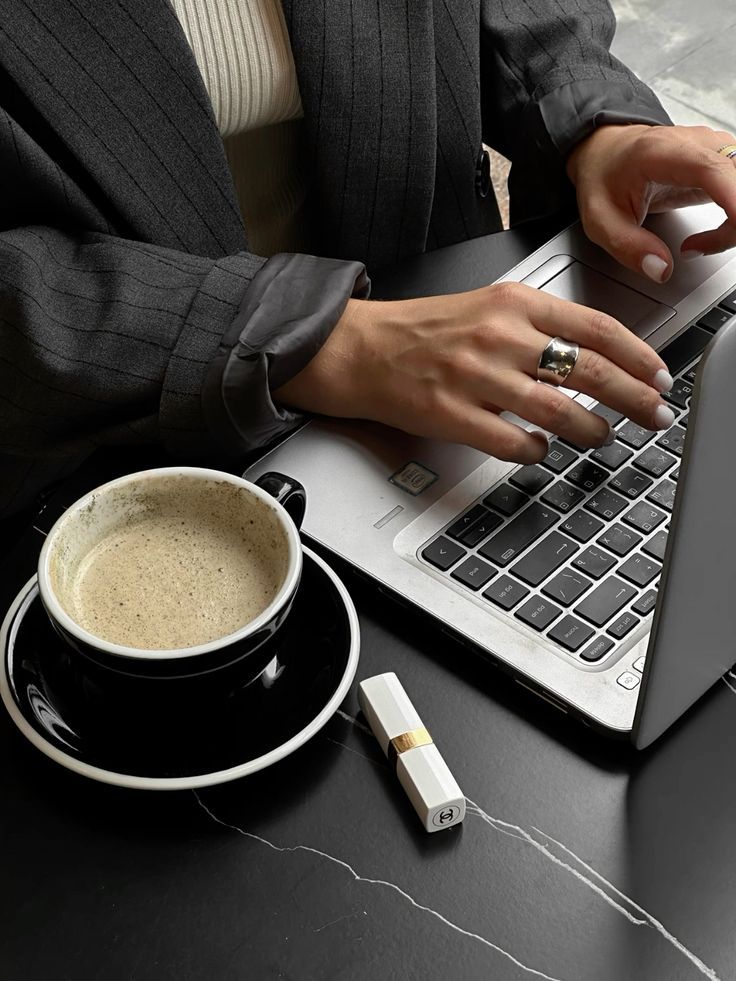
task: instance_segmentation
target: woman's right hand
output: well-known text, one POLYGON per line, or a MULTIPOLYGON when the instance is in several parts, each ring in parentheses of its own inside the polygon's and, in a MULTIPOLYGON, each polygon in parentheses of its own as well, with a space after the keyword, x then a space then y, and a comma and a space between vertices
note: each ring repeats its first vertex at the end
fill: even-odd
POLYGON ((544 434, 528 431, 499 416, 504 409, 579 446, 597 447, 609 440, 609 423, 553 387, 535 380, 540 354, 553 336, 580 344, 579 358, 564 386, 586 393, 647 429, 667 429, 675 419, 671 409, 659 397, 673 382, 656 352, 610 316, 520 284, 500 283, 466 293, 398 301, 349 301, 345 313, 322 348, 300 373, 272 394, 276 401, 300 410, 332 416, 375 420, 417 435, 468 444, 499 459, 522 463, 539 462, 548 451, 544 434))

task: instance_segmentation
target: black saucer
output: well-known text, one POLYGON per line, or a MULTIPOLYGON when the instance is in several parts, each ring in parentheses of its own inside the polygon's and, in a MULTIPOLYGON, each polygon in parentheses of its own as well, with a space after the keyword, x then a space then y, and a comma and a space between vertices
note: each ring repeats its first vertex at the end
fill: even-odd
POLYGON ((289 754, 309 739, 327 722, 347 693, 357 667, 359 643, 358 618, 346 589, 332 570, 320 558, 305 547, 302 579, 289 619, 270 643, 274 658, 258 678, 244 682, 235 672, 222 672, 213 681, 122 680, 95 673, 56 635, 42 606, 34 577, 17 596, 0 631, 3 659, 0 693, 12 719, 25 736, 48 756, 70 769, 106 783, 149 789, 186 789, 218 784, 264 768, 289 754))

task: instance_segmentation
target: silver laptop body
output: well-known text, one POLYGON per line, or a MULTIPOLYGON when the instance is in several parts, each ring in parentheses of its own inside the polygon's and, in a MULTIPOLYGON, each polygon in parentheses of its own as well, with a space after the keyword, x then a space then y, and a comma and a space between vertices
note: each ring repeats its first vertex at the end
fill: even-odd
MULTIPOLYGON (((640 748, 652 742, 736 662, 736 500, 732 443, 736 403, 736 315, 715 336, 700 363, 654 614, 647 615, 600 663, 584 663, 517 619, 425 562, 420 552, 432 538, 517 468, 467 447, 418 438, 370 422, 314 419, 248 469, 245 476, 252 480, 270 470, 298 479, 307 490, 304 533, 386 588, 434 618, 441 627, 471 644, 541 697, 598 729, 630 739, 640 748), (622 683, 633 677, 638 684, 631 690, 622 683)), ((678 263, 670 283, 658 286, 618 266, 586 239, 579 224, 566 229, 504 276, 611 313, 658 350, 700 317, 703 312, 736 289, 736 258, 733 253, 678 263)), ((648 223, 678 256, 680 243, 690 233, 719 225, 723 216, 719 208, 709 205, 652 218, 648 223)), ((577 394, 580 403, 590 406, 594 400, 577 394)))

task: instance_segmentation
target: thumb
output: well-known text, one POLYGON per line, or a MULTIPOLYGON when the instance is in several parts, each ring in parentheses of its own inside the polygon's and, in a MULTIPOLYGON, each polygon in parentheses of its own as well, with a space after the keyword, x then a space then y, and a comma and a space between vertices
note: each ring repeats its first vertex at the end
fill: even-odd
POLYGON ((670 278, 673 268, 673 257, 668 247, 659 237, 639 224, 638 216, 628 210, 623 209, 610 199, 599 200, 595 206, 582 215, 583 226, 587 236, 626 268, 644 275, 656 283, 663 283, 670 278))

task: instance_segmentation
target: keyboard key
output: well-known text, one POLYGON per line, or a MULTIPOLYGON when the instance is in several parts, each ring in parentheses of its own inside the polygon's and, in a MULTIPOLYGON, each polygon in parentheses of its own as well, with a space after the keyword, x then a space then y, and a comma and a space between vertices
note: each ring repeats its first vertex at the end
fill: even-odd
POLYGON ((618 556, 625 556, 642 541, 642 537, 618 523, 607 528, 603 534, 597 540, 597 544, 601 544, 618 556))
POLYGON ((630 498, 636 499, 646 490, 651 486, 653 482, 651 478, 639 472, 632 467, 626 467, 621 471, 611 476, 608 486, 612 487, 630 498))
POLYGON ((640 623, 640 620, 631 613, 627 611, 622 614, 617 620, 608 627, 607 632, 616 639, 621 639, 625 636, 635 627, 640 623))
POLYGON ((647 496, 647 500, 649 500, 670 512, 673 510, 676 488, 676 484, 670 480, 666 480, 657 485, 647 496))
POLYGON ((693 386, 680 377, 674 381, 672 389, 668 392, 662 394, 662 398, 671 404, 682 409, 686 408, 689 400, 693 392, 693 386))
POLYGON ((477 590, 483 586, 495 575, 496 571, 493 567, 472 555, 459 565, 452 573, 452 577, 472 589, 477 590))
POLYGON ((573 569, 569 568, 562 571, 545 585, 541 592, 565 606, 569 606, 574 602, 592 585, 592 581, 573 569))
POLYGON ((626 499, 606 488, 602 488, 589 500, 585 503, 585 508, 597 514, 606 519, 610 519, 614 518, 626 507, 627 503, 626 499))
POLYGON ((566 475, 568 481, 587 491, 591 491, 598 487, 609 475, 607 471, 588 460, 583 460, 566 475))
POLYGON ((562 613, 561 609, 550 602, 539 597, 534 596, 525 603, 514 615, 535 630, 542 631, 562 613))
POLYGON ((503 575, 498 578, 483 592, 482 596, 505 610, 510 610, 525 597, 529 594, 530 590, 508 576, 503 575))
POLYGON ((649 585, 661 572, 662 566, 641 554, 637 554, 628 558, 619 568, 618 574, 635 584, 642 587, 649 585))
POLYGON ((623 414, 606 406, 601 403, 596 403, 591 409, 592 412, 607 420, 612 428, 616 426, 624 418, 623 414))
POLYGON ((646 659, 644 655, 642 655, 633 663, 632 667, 641 674, 644 669, 646 659))
POLYGON ((559 515, 550 509, 534 502, 497 532, 480 548, 480 555, 501 566, 506 566, 532 542, 536 540, 558 520, 559 515))
POLYGON ((440 537, 422 550, 422 557, 428 562, 439 569, 445 571, 467 554, 465 550, 445 537, 440 537))
POLYGON ((585 651, 581 652, 579 656, 584 660, 590 662, 594 662, 598 661, 608 653, 615 644, 611 639, 604 636, 599 636, 593 641, 585 651))
POLYGON ((600 578, 616 564, 616 561, 607 551, 591 546, 573 560, 572 565, 596 579, 600 578))
POLYGON ((571 615, 567 615, 550 630, 547 636, 558 643, 569 651, 575 652, 585 643, 589 640, 593 633, 593 629, 589 626, 571 615))
POLYGON ((480 519, 488 514, 488 511, 480 505, 476 505, 464 514, 458 519, 447 529, 446 534, 452 538, 459 540, 466 531, 480 519))
POLYGON ((712 334, 696 326, 692 326, 668 345, 660 354, 667 365, 670 372, 673 376, 677 375, 694 360, 700 356, 712 338, 712 334))
POLYGON ((529 465, 523 467, 512 475, 509 479, 512 484, 531 495, 535 494, 541 490, 549 483, 553 480, 553 476, 538 465, 529 465))
POLYGON ((468 529, 463 535, 461 539, 462 543, 468 547, 473 548, 481 542, 493 531, 503 523, 503 519, 498 515, 485 509, 485 515, 468 529))
POLYGON ((600 447, 590 454, 590 459, 602 464, 611 470, 615 470, 633 456, 633 451, 616 440, 611 445, 600 447))
POLYGON ((484 504, 495 509, 505 515, 510 516, 514 514, 529 502, 529 497, 521 491, 509 485, 511 484, 504 483, 491 491, 483 500, 484 504))
POLYGON ((656 589, 651 589, 638 598, 636 602, 632 606, 633 611, 643 616, 652 612, 656 604, 658 593, 656 589))
POLYGON ((543 465, 557 474, 561 473, 572 463, 578 459, 578 454, 570 448, 557 441, 553 441, 550 445, 548 454, 542 462, 543 465))
POLYGON ((639 677, 631 672, 627 671, 618 676, 617 682, 620 686, 629 690, 633 690, 638 686, 640 681, 639 677))
POLYGON ((529 551, 522 559, 513 566, 511 570, 516 576, 532 586, 537 586, 561 565, 569 559, 574 552, 578 550, 579 546, 569 539, 555 531, 529 551))
POLYGON ((635 449, 640 449, 656 435, 654 431, 647 430, 630 421, 617 431, 617 438, 635 449))
POLYGON ((570 535, 579 541, 584 543, 588 541, 598 533, 601 529, 605 527, 604 523, 590 514, 582 510, 578 510, 569 516, 560 527, 561 530, 570 535))
POLYGON ((575 609, 578 614, 596 626, 601 626, 619 612, 637 593, 636 588, 612 575, 598 584, 582 601, 575 609))
POLYGON ((650 446, 633 461, 633 465, 655 478, 661 476, 677 462, 675 457, 657 448, 657 446, 650 446))
POLYGON ((689 412, 685 412, 678 420, 678 425, 686 429, 687 429, 689 420, 689 412))
POLYGON ((698 325, 715 334, 734 314, 730 313, 715 306, 714 308, 706 312, 698 321, 698 325))
POLYGON ((727 310, 731 313, 736 313, 736 290, 731 294, 724 299, 720 301, 719 305, 727 310))
POLYGON ((666 547, 667 537, 667 531, 661 530, 649 539, 649 541, 642 547, 642 551, 651 556, 659 561, 663 561, 666 547))
POLYGON ((676 481, 679 479, 680 472, 680 468, 678 466, 677 470, 670 474, 670 478, 676 481))
POLYGON ((646 502, 642 501, 637 504, 624 515, 622 520, 633 527, 644 532, 648 532, 657 528, 667 517, 666 513, 652 507, 646 502))
POLYGON ((570 511, 585 498, 584 492, 572 486, 564 481, 558 481, 545 491, 541 498, 543 502, 552 506, 563 512, 570 511))
POLYGON ((698 365, 696 364, 693 368, 689 369, 683 376, 684 379, 691 384, 694 384, 696 378, 698 365))

